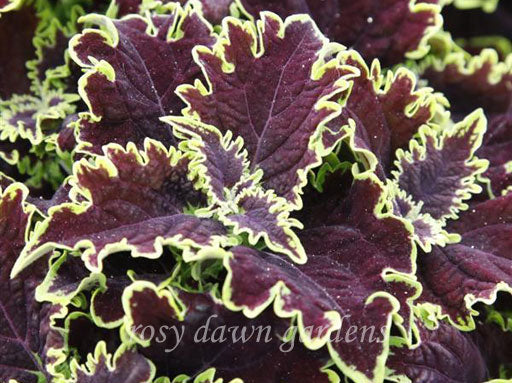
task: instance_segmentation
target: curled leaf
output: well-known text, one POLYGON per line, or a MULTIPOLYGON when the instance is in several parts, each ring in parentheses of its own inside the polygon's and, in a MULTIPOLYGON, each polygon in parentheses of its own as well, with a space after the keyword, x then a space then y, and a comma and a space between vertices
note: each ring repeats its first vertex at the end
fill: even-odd
POLYGON ((130 250, 135 257, 159 258, 164 245, 173 245, 184 250, 222 243, 226 240, 226 231, 220 222, 186 213, 186 209, 203 204, 203 195, 193 187, 194 181, 188 178, 190 159, 173 148, 167 150, 157 141, 147 140, 144 151, 139 152, 133 143, 125 149, 115 144, 105 147, 105 156, 98 159, 95 166, 83 160, 74 166, 75 187, 71 190, 72 202, 59 205, 50 209, 48 218, 38 224, 13 273, 15 274, 34 260, 55 248, 74 250, 83 249, 82 259, 91 271, 101 271, 103 258, 114 252, 130 250))
POLYGON ((167 146, 176 143, 172 133, 158 118, 171 114, 177 114, 181 109, 183 104, 173 91, 179 84, 190 83, 200 76, 200 68, 193 63, 192 48, 197 45, 212 45, 214 40, 211 27, 191 5, 184 9, 175 5, 169 14, 142 16, 133 15, 120 20, 114 20, 105 16, 91 15, 84 17, 82 21, 98 25, 102 29, 88 29, 71 40, 71 56, 76 63, 86 70, 86 74, 80 79, 80 94, 89 107, 89 112, 81 116, 79 132, 80 148, 100 154, 102 145, 113 142, 125 145, 129 142, 134 142, 141 148, 146 137, 157 139, 167 146))
POLYGON ((188 105, 185 113, 219 129, 222 134, 231 131, 235 137, 242 137, 246 149, 252 172, 260 168, 263 172, 262 184, 266 188, 271 189, 294 205, 300 207, 299 193, 305 184, 308 170, 320 164, 320 133, 324 124, 340 112, 341 105, 330 101, 333 97, 341 97, 348 86, 346 79, 353 73, 339 66, 338 61, 330 58, 340 50, 339 46, 329 43, 320 33, 311 19, 305 16, 293 16, 284 21, 270 13, 263 13, 255 30, 253 22, 242 22, 233 18, 225 19, 219 41, 212 49, 196 48, 196 57, 208 81, 208 88, 199 82, 192 86, 181 86, 178 91, 188 105), (268 67, 277 69, 269 72, 268 67))

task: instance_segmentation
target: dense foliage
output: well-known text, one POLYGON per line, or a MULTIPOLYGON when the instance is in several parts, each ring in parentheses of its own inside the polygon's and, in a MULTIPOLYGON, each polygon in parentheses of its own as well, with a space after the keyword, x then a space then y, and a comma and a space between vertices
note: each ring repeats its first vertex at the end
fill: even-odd
POLYGON ((366 382, 461 383, 504 382, 512 378, 512 8, 508 0, 199 0, 173 2, 158 0, 0 0, 0 383, 289 383, 366 382))

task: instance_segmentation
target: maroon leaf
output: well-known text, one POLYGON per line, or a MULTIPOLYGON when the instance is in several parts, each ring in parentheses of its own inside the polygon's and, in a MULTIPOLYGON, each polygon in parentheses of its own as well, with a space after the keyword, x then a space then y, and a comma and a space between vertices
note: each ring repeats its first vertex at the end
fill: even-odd
POLYGON ((490 165, 488 170, 482 175, 490 180, 490 194, 498 196, 506 192, 508 188, 512 186, 512 113, 501 114, 495 115, 489 120, 487 131, 483 140, 482 147, 475 153, 480 157, 489 160, 490 165))
POLYGON ((41 274, 45 272, 40 263, 26 273, 14 279, 10 279, 10 271, 24 245, 28 223, 33 209, 25 206, 25 201, 28 191, 22 184, 15 183, 3 190, 0 200, 0 262, 1 266, 0 274, 0 380, 7 382, 12 379, 28 383, 35 383, 48 377, 48 373, 36 355, 44 356, 43 351, 45 344, 46 331, 40 332, 40 327, 47 326, 48 316, 42 305, 34 300, 34 290, 41 279, 41 274))
POLYGON ((86 364, 80 365, 74 360, 71 367, 72 373, 71 383, 101 383, 105 382, 120 383, 152 383, 154 376, 154 367, 151 362, 138 353, 135 349, 131 349, 123 345, 112 355, 107 352, 105 342, 99 342, 95 349, 94 355, 90 355, 86 364))
POLYGON ((340 97, 347 87, 346 78, 353 73, 341 68, 336 60, 326 61, 341 48, 327 42, 310 19, 304 16, 292 16, 284 22, 273 14, 266 13, 258 23, 257 32, 251 22, 244 23, 232 18, 226 19, 219 41, 213 49, 197 48, 197 58, 202 67, 210 85, 208 90, 203 84, 179 87, 179 93, 189 106, 185 113, 218 128, 223 135, 232 130, 235 137, 242 137, 249 156, 252 170, 263 169, 263 187, 275 190, 277 195, 284 197, 295 205, 300 206, 299 194, 306 181, 307 170, 319 165, 321 149, 319 134, 324 124, 339 112, 341 106, 328 100, 334 97, 340 97))
POLYGON ((389 367, 392 371, 392 375, 395 379, 399 379, 399 375, 406 375, 412 382, 423 383, 451 383, 455 382, 466 383, 481 383, 488 380, 488 374, 485 359, 471 334, 463 333, 446 323, 441 323, 438 329, 432 331, 420 326, 421 345, 411 351, 405 346, 392 348, 389 360, 389 367))
POLYGON ((175 6, 170 14, 147 17, 133 16, 120 20, 113 20, 103 16, 86 16, 83 20, 101 26, 102 30, 88 29, 81 34, 74 37, 71 43, 71 56, 81 67, 88 70, 80 80, 82 96, 89 106, 90 113, 81 118, 79 138, 82 142, 80 148, 99 153, 102 145, 112 142, 123 144, 133 141, 140 147, 146 137, 157 139, 167 145, 173 144, 175 140, 167 126, 158 119, 163 116, 178 113, 184 105, 174 92, 176 85, 193 82, 200 74, 200 69, 192 60, 192 48, 197 45, 212 45, 214 40, 211 28, 191 6, 184 10, 175 6))
POLYGON ((376 169, 378 175, 383 179, 389 174, 397 149, 406 147, 409 142, 418 131, 421 126, 430 122, 434 116, 437 104, 442 101, 438 95, 432 93, 432 89, 417 87, 415 75, 405 68, 400 68, 394 73, 388 72, 386 78, 382 75, 379 65, 375 62, 370 69, 358 53, 353 51, 348 51, 340 55, 340 59, 343 63, 359 69, 360 75, 353 78, 353 83, 351 91, 341 115, 328 124, 330 130, 324 136, 324 140, 334 142, 348 134, 339 128, 348 125, 348 133, 353 150, 360 155, 368 168, 376 169), (348 122, 352 119, 353 123, 348 122))
POLYGON ((140 351, 155 362, 158 374, 173 377, 179 374, 196 375, 200 372, 212 368, 216 370, 216 375, 228 381, 239 377, 245 383, 272 383, 286 380, 310 383, 326 383, 338 377, 336 373, 325 368, 329 358, 322 352, 312 353, 297 343, 285 343, 281 338, 287 331, 289 323, 274 316, 269 311, 254 319, 248 319, 239 313, 229 311, 219 302, 207 293, 194 294, 165 288, 157 289, 155 285, 145 282, 136 282, 125 291, 124 298, 127 326, 133 339, 144 346, 140 351), (157 333, 158 339, 150 337, 150 327, 163 333, 157 333), (174 328, 182 335, 178 342, 174 328))
POLYGON ((180 149, 195 154, 192 167, 197 174, 200 184, 197 185, 208 195, 210 204, 220 205, 234 198, 242 185, 248 183, 250 185, 258 183, 261 179, 261 172, 256 172, 251 174, 247 151, 243 147, 243 141, 240 136, 236 140, 232 139, 232 132, 228 131, 223 135, 214 127, 188 118, 176 117, 167 117, 162 119, 173 126, 175 136, 181 140, 180 149))
POLYGON ((448 317, 453 324, 464 329, 474 327, 474 321, 472 317, 476 313, 472 307, 477 302, 484 302, 489 304, 494 301, 499 290, 509 291, 512 284, 512 211, 511 207, 512 193, 504 196, 470 206, 469 210, 463 213, 457 221, 453 221, 446 227, 449 232, 458 233, 461 237, 461 242, 443 247, 434 247, 432 252, 428 254, 421 254, 418 258, 418 277, 423 286, 423 291, 420 301, 433 304, 437 307, 436 311, 443 317, 448 317))
POLYGON ((488 165, 487 161, 476 158, 474 154, 481 144, 487 123, 481 109, 459 123, 438 132, 433 128, 425 126, 420 129, 418 141, 414 140, 410 143, 408 151, 398 150, 396 164, 398 171, 394 172, 394 177, 400 189, 404 191, 411 196, 414 202, 421 205, 421 211, 428 214, 437 220, 443 221, 448 218, 456 219, 458 211, 465 210, 468 206, 463 202, 471 197, 471 193, 478 194, 482 189, 476 182, 476 177, 485 171, 488 165))
POLYGON ((185 213, 186 209, 203 204, 203 194, 193 188, 194 180, 188 179, 190 159, 173 148, 166 150, 161 143, 147 139, 144 151, 139 152, 132 142, 125 150, 116 144, 105 147, 105 156, 98 159, 95 166, 84 160, 75 165, 73 184, 77 185, 70 192, 74 202, 60 205, 50 209, 48 218, 37 226, 16 267, 13 274, 53 248, 72 249, 83 249, 82 258, 91 271, 101 271, 103 259, 111 253, 129 249, 135 257, 159 258, 164 245, 172 244, 186 251, 203 246, 215 245, 225 241, 226 230, 219 222, 185 213))
POLYGON ((231 141, 232 135, 229 131, 223 136, 215 127, 185 118, 177 118, 171 117, 164 120, 173 124, 176 136, 184 140, 179 146, 184 150, 194 152, 195 158, 191 165, 200 180, 198 184, 210 198, 211 203, 218 208, 219 219, 228 227, 232 227, 235 234, 247 233, 249 242, 253 245, 257 244, 260 239, 264 240, 268 247, 274 251, 289 255, 294 260, 298 262, 305 262, 305 255, 302 246, 292 229, 301 227, 299 223, 289 217, 291 208, 284 199, 279 197, 271 190, 266 191, 258 185, 262 175, 260 171, 250 173, 250 164, 247 159, 247 153, 243 148, 243 140, 239 137, 236 141, 231 141))
POLYGON ((354 2, 350 0, 329 0, 321 2, 310 0, 239 0, 242 6, 251 16, 258 17, 259 12, 266 10, 272 11, 283 17, 296 13, 305 13, 311 15, 323 33, 332 40, 339 42, 360 52, 366 60, 377 58, 387 67, 402 61, 406 57, 420 57, 428 52, 427 40, 439 27, 442 21, 439 15, 440 7, 436 5, 438 1, 380 0, 367 0, 354 2))
POLYGON ((301 331, 301 336, 307 347, 317 349, 329 341, 329 350, 335 362, 345 375, 363 381, 382 381, 390 325, 392 315, 406 337, 410 337, 411 325, 410 301, 416 297, 418 287, 407 275, 413 271, 411 234, 401 220, 381 213, 383 189, 376 179, 358 175, 348 192, 339 186, 345 184, 344 176, 337 173, 327 179, 324 194, 306 194, 306 205, 312 210, 301 212, 305 228, 299 235, 309 260, 305 265, 294 265, 284 257, 243 247, 234 247, 224 261, 228 271, 228 278, 224 286, 223 297, 231 309, 243 310, 248 317, 254 317, 273 302, 277 314, 282 317, 296 317, 301 331), (350 340, 347 334, 353 326, 370 329, 370 334, 350 340), (341 331, 341 338, 335 336, 337 330, 341 331), (392 270, 404 273, 398 276, 392 270))
POLYGON ((484 136, 483 147, 476 153, 482 158, 490 159, 490 167, 484 175, 490 182, 490 189, 491 195, 499 195, 512 184, 512 179, 508 165, 512 159, 508 144, 510 135, 507 134, 510 117, 510 106, 512 102, 512 64, 509 59, 501 63, 495 50, 486 49, 476 56, 468 58, 461 53, 452 53, 446 56, 443 60, 434 58, 428 60, 423 65, 422 74, 436 90, 442 91, 449 98, 454 117, 457 120, 470 111, 478 107, 482 107, 489 121, 487 134, 484 136))
MULTIPOLYGON (((230 7, 234 0, 199 0, 201 7, 201 12, 205 19, 214 24, 220 24, 223 18, 229 15, 230 7)), ((146 5, 146 7, 141 7, 143 0, 114 0, 115 8, 115 13, 118 18, 132 13, 141 13, 146 8, 154 6, 151 3, 146 5)), ((188 0, 177 0, 180 4, 185 5, 192 3, 188 0)), ((173 2, 170 0, 164 0, 160 2, 165 4, 173 2)))
POLYGON ((509 107, 512 96, 510 85, 512 81, 512 76, 509 63, 499 63, 498 57, 495 51, 487 49, 477 56, 466 58, 462 53, 452 53, 443 60, 432 58, 426 61, 422 75, 436 91, 442 92, 450 101, 451 108, 456 120, 481 106, 488 115, 506 112, 509 107))
MULTIPOLYGON (((0 24, 0 99, 8 99, 14 94, 24 94, 28 92, 30 87, 30 82, 25 64, 29 60, 35 58, 35 49, 32 43, 39 21, 35 8, 28 4, 26 4, 19 9, 9 12, 1 13, 0 24)), ((12 2, 8 1, 2 6, 0 3, 0 9, 7 7, 9 8, 20 2, 16 0, 12 2)))

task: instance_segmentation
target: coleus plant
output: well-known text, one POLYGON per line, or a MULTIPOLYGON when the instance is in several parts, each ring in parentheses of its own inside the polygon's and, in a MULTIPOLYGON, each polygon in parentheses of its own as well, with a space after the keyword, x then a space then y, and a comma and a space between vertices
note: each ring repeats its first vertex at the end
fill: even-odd
POLYGON ((459 383, 502 382, 512 378, 512 66, 509 4, 495 0, 283 1, 259 0, 214 1, 100 0, 0 0, 0 382, 21 383, 165 383, 385 382, 459 383), (474 33, 461 28, 482 12, 487 21, 474 33))

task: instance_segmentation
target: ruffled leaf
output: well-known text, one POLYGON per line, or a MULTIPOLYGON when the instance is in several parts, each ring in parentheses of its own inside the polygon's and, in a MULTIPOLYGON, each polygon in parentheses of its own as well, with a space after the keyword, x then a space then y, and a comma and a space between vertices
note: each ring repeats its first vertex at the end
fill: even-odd
POLYGON ((443 60, 434 56, 429 57, 421 64, 420 71, 423 78, 427 79, 430 85, 445 95, 450 101, 451 110, 455 120, 459 120, 464 116, 479 107, 483 108, 489 118, 495 114, 505 113, 508 109, 512 98, 511 84, 512 80, 512 57, 503 62, 499 62, 498 55, 494 50, 486 49, 477 56, 469 58, 460 52, 448 54, 443 60))
POLYGON ((470 115, 461 122, 439 131, 424 125, 419 132, 419 141, 412 139, 408 151, 398 150, 396 165, 399 170, 392 173, 400 189, 406 192, 414 202, 421 205, 421 211, 428 214, 437 220, 443 221, 449 218, 457 218, 457 213, 461 210, 465 210, 468 206, 463 202, 470 198, 472 194, 478 194, 482 189, 476 182, 476 177, 485 171, 488 165, 487 161, 476 158, 474 154, 481 144, 486 125, 485 118, 481 110, 470 115))
POLYGON ((457 121, 462 116, 477 107, 483 108, 488 120, 488 130, 483 140, 483 144, 477 155, 490 161, 490 166, 483 176, 489 180, 490 188, 490 196, 499 195, 512 185, 512 177, 508 169, 508 165, 512 159, 509 141, 510 141, 509 126, 512 119, 510 113, 510 106, 512 102, 512 56, 501 63, 495 50, 485 49, 478 55, 470 58, 461 53, 450 53, 444 59, 430 58, 420 66, 421 75, 428 80, 431 85, 446 95, 450 101, 453 116, 457 121))
POLYGON ((383 201, 383 187, 374 179, 358 175, 346 196, 339 185, 344 179, 337 173, 330 177, 324 194, 313 194, 306 200, 310 209, 301 213, 305 228, 299 236, 309 259, 305 265, 294 265, 281 256, 244 247, 234 247, 224 261, 229 275, 224 287, 223 298, 231 309, 242 310, 248 317, 254 317, 273 302, 277 316, 297 318, 302 340, 308 348, 317 349, 328 343, 331 356, 344 374, 356 380, 377 382, 383 379, 389 332, 392 316, 407 338, 411 329, 410 301, 415 298, 418 286, 406 274, 413 271, 411 234, 403 221, 381 213, 383 201), (351 326, 374 329, 364 336, 347 342, 348 330, 351 326))
POLYGON ((284 199, 279 197, 271 190, 264 191, 259 184, 262 175, 260 171, 251 173, 246 151, 243 148, 243 141, 240 136, 233 142, 230 130, 223 136, 215 127, 185 118, 167 118, 166 121, 174 125, 175 135, 184 140, 180 145, 181 149, 194 152, 195 158, 191 166, 197 174, 199 181, 198 185, 208 194, 213 205, 219 207, 218 213, 221 221, 228 227, 232 227, 235 234, 247 233, 249 242, 254 246, 262 237, 268 247, 274 251, 289 255, 294 260, 298 262, 305 262, 305 256, 303 248, 292 228, 300 228, 300 224, 289 217, 290 207, 284 199))
POLYGON ((78 95, 66 94, 58 90, 44 92, 42 98, 29 95, 15 96, 0 105, 1 110, 0 119, 0 139, 13 142, 19 138, 29 140, 32 145, 40 144, 48 133, 55 132, 60 125, 60 122, 69 114, 73 113, 75 109, 73 103, 79 99, 78 95))
POLYGON ((124 289, 135 280, 144 280, 159 283, 178 280, 175 274, 180 269, 170 251, 165 251, 163 255, 157 260, 141 258, 132 258, 129 252, 122 252, 110 255, 104 263, 102 272, 92 272, 86 268, 79 256, 73 256, 69 254, 65 254, 55 259, 52 263, 49 271, 44 280, 36 289, 36 300, 41 301, 46 301, 56 304, 68 305, 75 302, 80 293, 90 294, 90 309, 91 319, 97 327, 110 329, 118 327, 122 324, 124 315, 121 299, 124 289))
POLYGON ((190 159, 173 148, 169 151, 156 141, 146 140, 145 151, 139 152, 133 143, 125 149, 115 144, 105 147, 105 156, 98 159, 96 166, 82 160, 74 168, 75 186, 70 195, 74 196, 72 203, 66 203, 49 209, 49 218, 38 224, 15 269, 14 274, 42 255, 55 248, 74 250, 83 249, 82 258, 91 271, 101 271, 102 261, 108 254, 129 249, 135 257, 159 258, 164 245, 177 246, 185 251, 203 246, 213 246, 226 241, 226 231, 221 223, 207 218, 199 218, 185 212, 189 208, 203 204, 203 195, 193 188, 194 181, 188 178, 190 159))
POLYGON ((472 315, 477 314, 472 307, 477 302, 491 303, 495 300, 497 292, 502 290, 511 292, 512 280, 512 194, 470 206, 469 210, 461 214, 459 219, 450 223, 447 227, 447 231, 459 234, 461 238, 461 242, 443 247, 434 247, 430 254, 421 254, 418 260, 418 277, 423 286, 423 292, 419 301, 436 305, 435 311, 444 317, 448 317, 453 324, 463 329, 475 327, 472 315))
POLYGON ((238 195, 234 201, 235 206, 234 211, 221 211, 218 218, 228 227, 233 227, 233 232, 238 234, 247 232, 249 243, 255 246, 262 237, 267 245, 273 251, 288 255, 294 261, 300 263, 306 262, 306 255, 298 237, 293 230, 295 228, 301 228, 301 224, 293 219, 289 219, 289 207, 284 200, 278 197, 271 191, 264 192, 262 189, 245 189, 238 195))
MULTIPOLYGON (((233 2, 233 0, 199 0, 202 16, 212 24, 220 24, 223 18, 229 15, 230 11, 230 6, 233 2)), ((157 3, 147 2, 145 5, 143 0, 113 0, 110 11, 119 18, 132 13, 141 13, 149 8, 153 8, 161 3, 165 4, 171 2, 171 0, 161 0, 157 3)), ((192 2, 188 0, 177 0, 180 4, 185 5, 192 2)))
POLYGON ((63 254, 54 261, 50 266, 49 271, 42 282, 37 288, 35 292, 36 299, 39 301, 48 301, 57 304, 62 304, 66 305, 82 291, 100 284, 104 282, 105 277, 100 274, 92 274, 85 268, 83 263, 80 258, 69 254, 63 254))
POLYGON ((41 363, 52 378, 60 378, 64 376, 62 369, 62 365, 65 360, 65 355, 63 351, 65 350, 66 337, 58 323, 62 323, 63 318, 65 318, 68 313, 68 307, 62 305, 58 305, 43 304, 42 314, 39 325, 39 332, 41 339, 45 340, 43 348, 37 353, 41 358, 41 363))
POLYGON ((404 57, 418 58, 426 54, 429 49, 427 43, 428 38, 439 29, 442 21, 439 14, 440 8, 435 1, 428 1, 392 0, 383 2, 378 0, 369 0, 354 2, 347 0, 331 0, 319 2, 313 0, 285 1, 261 0, 239 0, 238 3, 245 12, 255 17, 262 11, 267 10, 272 11, 284 17, 297 13, 305 13, 311 15, 323 33, 332 40, 339 42, 358 51, 368 60, 378 58, 387 66, 403 61, 404 57))
POLYGON ((141 12, 141 6, 144 0, 113 0, 110 5, 108 14, 114 16, 118 18, 122 18, 124 16, 131 14, 137 14, 141 12))
POLYGON ((121 347, 122 343, 120 336, 119 331, 110 330, 99 328, 94 322, 91 316, 79 311, 76 311, 67 316, 64 326, 64 333, 67 334, 63 348, 65 352, 72 351, 74 358, 78 361, 87 361, 88 355, 94 353, 99 342, 104 342, 108 353, 113 354, 121 347))
POLYGON ((0 142, 0 168, 12 178, 19 182, 23 182, 30 190, 32 197, 37 198, 50 198, 54 194, 54 190, 63 182, 66 175, 62 163, 46 142, 36 146, 30 146, 29 142, 25 140, 18 140, 13 145, 8 141, 0 142))
POLYGON ((302 345, 283 341, 282 336, 287 333, 289 323, 274 316, 269 312, 254 319, 248 319, 242 315, 228 310, 217 300, 207 293, 193 294, 182 291, 165 288, 159 289, 153 284, 145 282, 136 282, 126 290, 123 299, 127 322, 126 326, 132 339, 143 346, 141 352, 155 362, 158 374, 171 377, 189 375, 212 368, 216 369, 216 375, 228 380, 239 378, 245 383, 272 383, 284 380, 321 383, 326 383, 339 378, 335 372, 325 368, 329 358, 321 352, 315 354, 305 349, 302 345), (149 328, 164 329, 163 333, 158 334, 158 339, 151 337, 149 328), (180 340, 176 336, 175 330, 179 330, 180 340))
POLYGON ((121 299, 124 289, 131 283, 131 279, 127 276, 114 279, 112 278, 107 280, 105 287, 100 288, 95 291, 91 299, 91 311, 96 325, 106 328, 115 328, 120 326, 123 322, 124 314, 121 303, 121 299))
MULTIPOLYGON (((183 382, 190 383, 223 383, 226 381, 217 375, 215 368, 211 368, 199 374, 195 374, 193 377, 183 374, 180 375, 173 380, 172 383, 179 383, 183 382)), ((154 382, 156 383, 171 383, 168 377, 163 377, 154 382)), ((225 383, 244 383, 241 379, 237 378, 225 383)))
POLYGON ((106 262, 103 275, 107 276, 104 286, 103 284, 93 292, 91 300, 91 311, 92 317, 97 326, 108 328, 112 328, 119 327, 124 321, 124 314, 122 298, 125 289, 135 281, 140 280, 149 281, 156 284, 167 284, 171 281, 178 283, 176 272, 180 270, 180 266, 176 264, 176 260, 170 255, 171 251, 166 251, 159 260, 135 259, 129 257, 129 254, 119 254, 111 258, 106 262))
MULTIPOLYGON (((230 14, 230 9, 234 1, 232 0, 199 0, 204 17, 212 24, 221 24, 223 18, 230 14)), ((188 0, 177 0, 183 3, 188 0)))
POLYGON ((413 73, 404 68, 397 69, 396 73, 389 72, 385 78, 381 73, 379 63, 375 61, 370 69, 358 53, 353 51, 349 51, 341 55, 340 59, 343 63, 356 68, 360 71, 360 75, 354 78, 351 91, 341 115, 328 124, 329 129, 324 135, 325 146, 342 138, 348 133, 352 149, 359 155, 368 168, 376 170, 378 175, 383 179, 389 172, 397 149, 406 147, 409 142, 418 131, 421 126, 428 123, 433 119, 437 104, 445 102, 437 95, 432 93, 432 89, 418 87, 413 73), (343 126, 347 126, 348 131, 339 129, 343 126))
POLYGON ((174 117, 167 117, 162 120, 173 125, 175 136, 182 140, 179 147, 184 151, 193 153, 194 157, 192 167, 197 174, 198 186, 208 195, 210 204, 221 205, 233 200, 242 185, 249 186, 256 185, 261 179, 261 171, 251 173, 248 155, 241 137, 234 140, 232 132, 228 131, 223 135, 214 127, 188 118, 174 117))
POLYGON ((63 5, 66 20, 63 22, 53 15, 59 10, 52 11, 49 4, 43 4, 44 27, 39 28, 33 41, 35 52, 35 58, 27 62, 28 76, 32 81, 32 90, 36 92, 56 86, 70 92, 76 93, 78 77, 74 78, 77 74, 72 72, 74 68, 70 65, 70 60, 68 52, 68 48, 70 37, 78 32, 77 18, 83 14, 82 8, 76 4, 67 3, 63 5))
POLYGON ((93 355, 89 354, 87 362, 83 365, 79 365, 76 361, 72 361, 72 377, 70 381, 73 383, 102 383, 106 382, 119 383, 152 383, 155 372, 153 364, 141 355, 135 349, 130 349, 123 345, 118 349, 114 355, 107 353, 105 342, 100 342, 96 347, 93 355))
POLYGON ((411 196, 401 189, 394 183, 389 183, 388 187, 390 191, 390 209, 397 217, 402 217, 411 223, 414 229, 414 239, 421 247, 427 253, 431 251, 432 245, 444 246, 448 243, 453 243, 459 240, 458 234, 450 234, 443 228, 445 224, 433 218, 430 214, 422 212, 422 205, 413 201, 411 196))
POLYGON ((35 95, 29 94, 12 96, 9 100, 0 101, 0 162, 5 162, 3 170, 17 181, 23 182, 30 188, 32 196, 41 196, 48 198, 65 178, 65 165, 66 161, 62 159, 54 144, 58 132, 67 115, 75 110, 75 102, 79 99, 78 95, 65 93, 61 89, 46 88, 41 90, 35 95))
POLYGON ((442 321, 435 329, 428 329, 421 325, 418 332, 422 342, 416 347, 410 350, 399 341, 392 347, 389 362, 389 380, 401 382, 448 383, 458 382, 463 383, 500 382, 506 382, 512 375, 502 373, 512 365, 512 360, 509 350, 512 345, 512 337, 510 333, 503 333, 498 326, 480 322, 474 332, 462 332, 442 321))
POLYGON ((52 194, 50 198, 46 199, 39 197, 29 197, 28 199, 31 204, 35 206, 39 213, 44 216, 47 216, 50 208, 61 204, 71 202, 71 198, 69 197, 69 193, 71 189, 71 185, 69 183, 69 179, 65 179, 60 185, 56 191, 52 194))
POLYGON ((205 48, 196 48, 197 60, 202 66, 209 85, 208 90, 201 82, 193 86, 181 86, 178 91, 189 107, 184 111, 205 123, 217 127, 223 135, 232 130, 235 137, 243 137, 252 171, 263 169, 263 187, 275 190, 277 195, 284 197, 296 206, 300 206, 299 194, 306 181, 307 171, 320 163, 319 134, 324 124, 339 112, 341 106, 328 100, 339 95, 347 88, 346 78, 350 71, 340 67, 336 60, 325 61, 338 51, 339 47, 328 43, 310 19, 304 16, 290 17, 284 22, 273 14, 265 13, 257 24, 257 31, 251 22, 244 22, 231 18, 225 19, 219 41, 212 50, 205 48))
POLYGON ((168 146, 175 142, 174 138, 166 125, 158 119, 163 116, 179 112, 183 104, 174 92, 176 85, 193 82, 200 74, 200 68, 193 63, 192 48, 199 44, 208 46, 214 43, 211 27, 191 6, 184 10, 174 5, 170 14, 143 17, 134 15, 121 20, 114 20, 104 16, 90 15, 81 20, 98 25, 103 29, 88 29, 71 40, 71 57, 88 72, 80 79, 80 93, 89 106, 90 113, 83 115, 80 121, 80 132, 81 148, 97 153, 101 152, 101 146, 110 142, 115 142, 124 145, 131 141, 141 147, 146 137, 157 139, 168 146))

